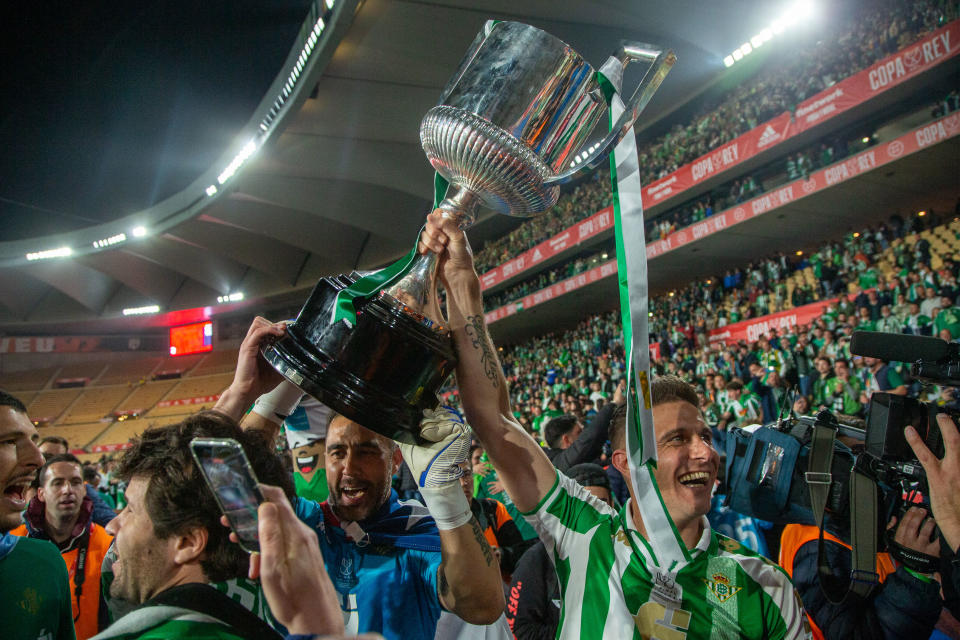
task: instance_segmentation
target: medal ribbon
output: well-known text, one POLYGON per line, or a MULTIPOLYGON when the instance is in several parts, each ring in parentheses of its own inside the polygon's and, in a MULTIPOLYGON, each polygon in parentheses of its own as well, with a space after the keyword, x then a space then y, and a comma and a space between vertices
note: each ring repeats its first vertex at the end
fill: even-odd
MULTIPOLYGON (((650 391, 650 366, 648 316, 648 274, 644 222, 636 138, 632 127, 614 150, 610 160, 620 301, 625 350, 627 357, 627 394, 626 443, 632 484, 648 540, 661 567, 673 572, 692 558, 668 512, 654 477, 657 455, 650 391)), ((599 70, 598 79, 609 106, 608 116, 611 128, 625 109, 619 94, 622 78, 623 64, 612 56, 599 70)))

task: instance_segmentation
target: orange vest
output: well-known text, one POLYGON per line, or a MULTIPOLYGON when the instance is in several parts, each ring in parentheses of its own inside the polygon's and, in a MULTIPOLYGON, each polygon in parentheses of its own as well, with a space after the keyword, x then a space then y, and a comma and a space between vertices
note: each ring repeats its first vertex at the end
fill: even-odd
MULTIPOLYGON (((85 640, 97 634, 100 601, 101 569, 102 563, 113 539, 100 525, 92 524, 91 533, 85 563, 83 587, 79 602, 75 590, 75 573, 79 550, 75 548, 61 555, 67 567, 70 581, 71 603, 77 640, 85 640)), ((19 536, 28 537, 27 525, 21 525, 9 533, 19 536)))
MULTIPOLYGON (((819 529, 811 525, 790 524, 785 527, 782 533, 779 556, 779 564, 792 579, 795 555, 802 545, 812 541, 816 542, 819 538, 819 529)), ((884 582, 886 577, 896 571, 896 566, 888 553, 878 553, 876 569, 880 583, 884 582)), ((808 612, 807 614, 815 640, 824 640, 824 635, 808 612)), ((852 549, 851 545, 841 540, 828 532, 824 531, 824 541, 830 541, 843 546, 847 549, 852 549)))

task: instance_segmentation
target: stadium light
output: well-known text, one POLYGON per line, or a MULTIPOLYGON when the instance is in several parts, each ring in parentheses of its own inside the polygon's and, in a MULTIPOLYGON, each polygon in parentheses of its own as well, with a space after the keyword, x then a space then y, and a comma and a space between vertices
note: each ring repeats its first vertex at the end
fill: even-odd
POLYGON ((792 15, 801 20, 806 20, 811 18, 815 11, 814 3, 809 0, 799 0, 792 8, 790 12, 792 15))
POLYGON ((222 185, 233 176, 236 172, 253 154, 257 148, 257 144, 256 140, 250 140, 232 160, 218 177, 218 183, 222 185))
POLYGON ((724 66, 728 68, 748 55, 754 50, 762 46, 776 35, 780 35, 790 27, 810 19, 815 13, 816 8, 813 0, 799 0, 792 5, 780 16, 773 20, 771 24, 763 29, 723 59, 724 66))
POLYGON ((110 237, 93 242, 92 244, 94 248, 103 248, 126 241, 127 237, 124 233, 120 233, 110 237))
POLYGON ((132 235, 135 237, 143 237, 147 235, 147 231, 146 227, 142 226, 138 226, 132 229, 132 235))
POLYGON ((61 247, 59 248, 27 253, 25 258, 29 261, 33 261, 63 257, 68 257, 72 255, 72 248, 68 247, 61 247))
POLYGON ((161 308, 157 305, 148 305, 146 306, 127 308, 123 309, 122 313, 124 316, 149 314, 158 313, 161 308))
POLYGON ((218 191, 217 186, 213 184, 212 184, 207 187, 205 191, 207 195, 207 196, 211 196, 215 195, 218 191))
POLYGON ((244 296, 243 292, 235 292, 222 296, 218 296, 217 302, 221 304, 229 302, 235 302, 243 300, 244 296))

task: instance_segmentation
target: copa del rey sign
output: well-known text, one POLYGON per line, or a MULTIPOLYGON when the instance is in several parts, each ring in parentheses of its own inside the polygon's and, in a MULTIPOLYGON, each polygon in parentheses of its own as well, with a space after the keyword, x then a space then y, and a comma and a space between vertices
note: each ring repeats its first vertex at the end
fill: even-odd
POLYGON ((829 304, 837 302, 838 298, 834 298, 753 319, 743 321, 710 331, 708 337, 709 344, 720 343, 731 344, 743 340, 749 343, 766 336, 775 328, 781 336, 786 331, 793 331, 796 327, 806 325, 820 317, 829 304))
POLYGON ((960 20, 955 20, 906 48, 843 80, 798 104, 794 113, 785 112, 700 157, 669 175, 643 188, 642 195, 644 206, 649 208, 673 198, 704 180, 726 171, 773 146, 808 130, 831 118, 846 112, 892 88, 944 62, 960 53, 960 20))

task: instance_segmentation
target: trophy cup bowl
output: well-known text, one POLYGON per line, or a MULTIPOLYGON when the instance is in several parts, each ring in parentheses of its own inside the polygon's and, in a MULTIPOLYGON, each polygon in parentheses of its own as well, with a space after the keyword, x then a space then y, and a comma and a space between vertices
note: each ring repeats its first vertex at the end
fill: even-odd
MULTIPOLYGON (((439 208, 462 228, 470 227, 481 204, 506 215, 525 217, 539 215, 556 203, 561 185, 596 168, 626 134, 675 61, 673 53, 642 44, 624 44, 616 55, 622 69, 632 60, 645 60, 651 65, 617 122, 591 153, 577 159, 580 149, 607 108, 599 75, 576 51, 550 34, 522 23, 487 21, 442 93, 441 102, 426 113, 420 128, 421 144, 430 163, 450 184, 439 208)), ((357 323, 333 322, 337 294, 357 282, 358 273, 321 279, 285 336, 261 349, 267 361, 294 384, 355 422, 398 441, 420 442, 419 425, 424 409, 437 407, 437 391, 453 371, 457 361, 436 300, 436 254, 417 256, 404 278, 374 296, 354 299, 357 323)))

